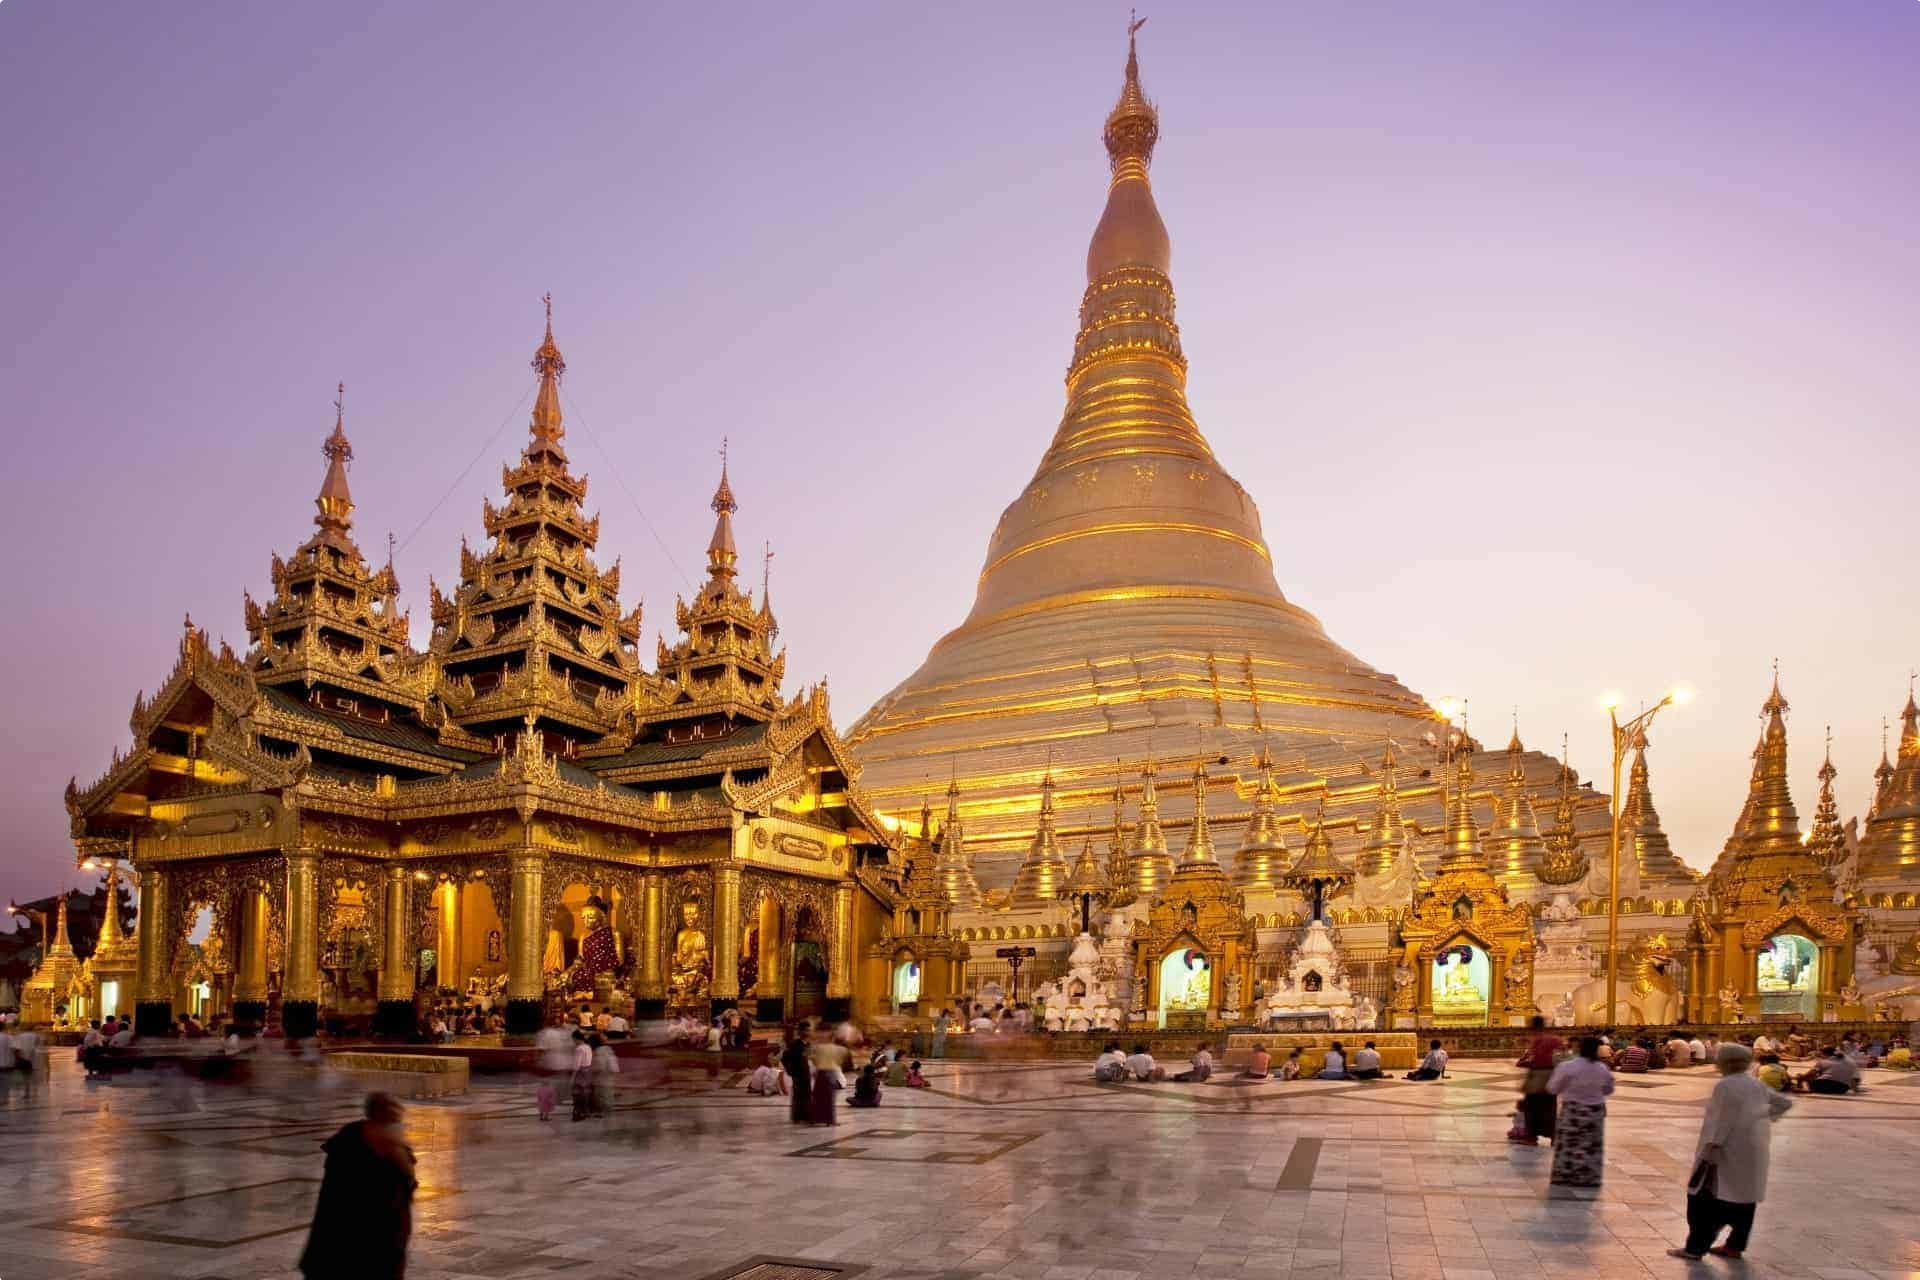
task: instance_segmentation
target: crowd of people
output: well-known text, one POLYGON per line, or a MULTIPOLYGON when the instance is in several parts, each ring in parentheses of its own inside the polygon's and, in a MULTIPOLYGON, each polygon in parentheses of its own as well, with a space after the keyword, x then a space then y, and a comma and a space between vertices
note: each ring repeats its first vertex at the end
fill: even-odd
MULTIPOLYGON (((1142 1082, 1204 1083, 1214 1075, 1214 1062, 1211 1044, 1202 1041, 1195 1047, 1186 1070, 1170 1074, 1154 1058, 1146 1044, 1136 1043, 1130 1052, 1122 1052, 1120 1041, 1108 1041, 1092 1067, 1094 1079, 1103 1083, 1142 1082)), ((1346 1081, 1366 1081, 1386 1078, 1376 1041, 1369 1039, 1350 1055, 1343 1041, 1334 1040, 1323 1053, 1321 1065, 1309 1078, 1346 1081)), ((1264 1044, 1256 1044, 1249 1053, 1246 1065, 1233 1077, 1240 1081, 1297 1080, 1304 1074, 1303 1048, 1293 1047, 1277 1067, 1264 1044)), ((1439 1039, 1432 1039, 1420 1064, 1403 1078, 1411 1080, 1438 1080, 1446 1074, 1448 1055, 1439 1039)))

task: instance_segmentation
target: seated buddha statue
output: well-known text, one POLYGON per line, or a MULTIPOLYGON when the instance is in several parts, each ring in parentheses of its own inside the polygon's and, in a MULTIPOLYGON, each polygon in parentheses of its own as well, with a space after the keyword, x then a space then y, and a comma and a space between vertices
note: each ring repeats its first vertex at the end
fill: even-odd
POLYGON ((598 975, 612 972, 618 962, 617 946, 604 904, 598 897, 593 897, 581 909, 580 919, 583 937, 578 956, 570 973, 569 990, 575 993, 592 992, 598 975))
POLYGON ((709 951, 707 935, 699 928, 700 905, 696 900, 682 904, 683 924, 675 936, 668 992, 675 1005, 693 1004, 706 998, 709 985, 709 951))

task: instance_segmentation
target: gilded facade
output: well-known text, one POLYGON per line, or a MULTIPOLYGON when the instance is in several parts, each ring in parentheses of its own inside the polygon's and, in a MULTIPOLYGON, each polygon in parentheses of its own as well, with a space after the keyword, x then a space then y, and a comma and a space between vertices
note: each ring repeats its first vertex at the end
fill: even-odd
POLYGON ((640 608, 621 605, 619 568, 597 561, 598 518, 584 513, 587 479, 571 471, 559 391, 566 366, 549 325, 532 362, 538 387, 525 449, 501 472, 502 500, 484 504, 481 547, 461 546, 457 586, 430 585, 431 639, 416 650, 392 565, 370 566, 352 537, 351 448, 338 404, 311 536, 288 557, 271 559, 272 598, 243 601, 249 649, 237 653, 187 620, 172 671, 132 708, 130 743, 92 784, 67 788, 73 835, 82 855, 127 862, 138 878, 137 1019, 158 1030, 184 1005, 203 1003, 303 1033, 324 1018, 366 1014, 388 1030, 412 1026, 417 992, 454 990, 504 1002, 510 1031, 537 1026, 549 1001, 631 998, 641 1015, 747 1004, 761 1019, 881 1007, 886 992, 862 990, 862 959, 895 923, 909 873, 902 842, 868 806, 831 716, 824 682, 788 697, 771 605, 740 588, 732 519, 739 506, 723 465, 704 583, 675 609, 676 643, 661 642, 652 671, 639 654, 640 608))

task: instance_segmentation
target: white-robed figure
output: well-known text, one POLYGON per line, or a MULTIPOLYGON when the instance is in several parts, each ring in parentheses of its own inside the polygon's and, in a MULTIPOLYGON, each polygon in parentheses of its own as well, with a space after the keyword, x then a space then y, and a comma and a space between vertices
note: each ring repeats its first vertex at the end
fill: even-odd
POLYGON ((1791 1100, 1748 1072, 1753 1052, 1739 1044, 1721 1044, 1715 1058, 1722 1075, 1711 1094, 1697 1144, 1695 1167, 1689 1186, 1687 1214, 1689 1229, 1686 1244, 1672 1254, 1695 1261, 1710 1253, 1736 1260, 1744 1255, 1757 1205, 1764 1197, 1769 1165, 1771 1123, 1791 1107, 1791 1100), (1713 1244, 1722 1227, 1730 1228, 1725 1246, 1713 1244))

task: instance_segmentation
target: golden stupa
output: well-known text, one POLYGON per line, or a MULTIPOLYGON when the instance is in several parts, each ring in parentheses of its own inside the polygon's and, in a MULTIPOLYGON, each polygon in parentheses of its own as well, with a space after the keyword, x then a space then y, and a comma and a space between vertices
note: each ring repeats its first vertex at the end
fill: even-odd
MULTIPOLYGON (((1203 437, 1186 398, 1187 363, 1174 317, 1170 238, 1156 205, 1148 169, 1159 134, 1158 109, 1144 94, 1131 37, 1122 92, 1103 129, 1112 180, 1086 256, 1086 287, 1066 382, 1066 409, 1033 478, 1002 514, 990 540, 970 614, 935 644, 921 667, 882 698, 848 732, 869 793, 882 809, 909 815, 930 777, 958 775, 970 848, 993 879, 1004 885, 1039 826, 1039 788, 1050 754, 1059 807, 1071 811, 1112 796, 1117 782, 1136 803, 1151 794, 1143 764, 1205 757, 1226 804, 1214 825, 1232 851, 1253 814, 1262 752, 1270 753, 1280 815, 1266 838, 1296 830, 1324 796, 1330 835, 1350 858, 1379 807, 1379 762, 1394 739, 1410 766, 1400 775, 1397 801, 1408 818, 1437 831, 1443 820, 1439 782, 1427 777, 1421 748, 1449 730, 1422 698, 1335 643, 1314 616, 1282 593, 1256 504, 1203 437)), ((1516 791, 1479 793, 1487 804, 1530 788, 1549 799, 1559 763, 1536 752, 1515 752, 1516 791)), ((1153 849, 1136 852, 1137 892, 1149 896, 1174 868, 1153 849)), ((1522 815, 1508 870, 1517 875, 1543 848, 1522 815)), ((1177 834, 1193 821, 1186 795, 1160 795, 1160 822, 1177 834)), ((1582 808, 1583 827, 1604 823, 1604 800, 1594 797, 1582 808)))

